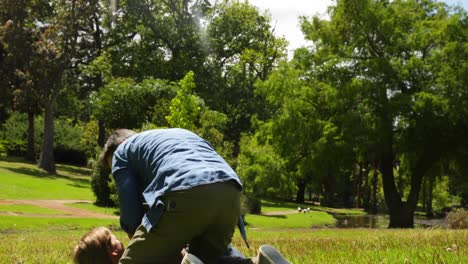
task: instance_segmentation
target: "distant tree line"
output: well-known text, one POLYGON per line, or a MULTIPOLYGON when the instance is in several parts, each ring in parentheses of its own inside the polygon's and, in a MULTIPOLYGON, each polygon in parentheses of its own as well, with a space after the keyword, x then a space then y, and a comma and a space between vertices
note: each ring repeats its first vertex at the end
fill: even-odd
POLYGON ((96 159, 108 133, 115 128, 142 130, 161 127, 181 127, 193 130, 208 140, 236 170, 244 183, 244 191, 258 197, 319 201, 322 205, 365 208, 369 212, 386 211, 390 216, 390 227, 414 227, 414 212, 419 207, 429 215, 453 206, 467 206, 468 202, 468 88, 467 14, 465 10, 431 0, 339 0, 328 9, 327 16, 299 17, 300 26, 310 45, 296 50, 292 59, 286 59, 286 39, 276 36, 268 13, 262 14, 248 2, 225 0, 212 4, 206 0, 105 1, 91 0, 16 1, 0 0, 0 154, 23 156, 49 173, 55 173, 55 161, 94 164, 93 185, 99 204, 113 204, 112 193, 115 189, 107 172, 99 169, 96 159))

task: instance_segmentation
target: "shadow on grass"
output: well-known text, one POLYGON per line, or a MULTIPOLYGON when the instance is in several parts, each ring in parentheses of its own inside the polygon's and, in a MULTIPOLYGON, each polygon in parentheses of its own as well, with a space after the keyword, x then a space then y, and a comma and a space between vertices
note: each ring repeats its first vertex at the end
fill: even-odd
POLYGON ((76 174, 82 176, 86 176, 91 174, 91 172, 88 168, 74 167, 68 165, 58 164, 56 166, 58 170, 61 170, 72 174, 76 174))
POLYGON ((47 173, 38 168, 37 169, 24 167, 14 168, 2 166, 0 166, 0 168, 11 171, 11 172, 35 177, 39 178, 50 179, 66 179, 71 181, 74 183, 69 184, 69 185, 80 188, 88 188, 90 181, 89 179, 84 179, 74 178, 57 174, 53 175, 47 173))
POLYGON ((286 215, 260 215, 262 216, 272 218, 276 218, 285 219, 286 217, 286 215))

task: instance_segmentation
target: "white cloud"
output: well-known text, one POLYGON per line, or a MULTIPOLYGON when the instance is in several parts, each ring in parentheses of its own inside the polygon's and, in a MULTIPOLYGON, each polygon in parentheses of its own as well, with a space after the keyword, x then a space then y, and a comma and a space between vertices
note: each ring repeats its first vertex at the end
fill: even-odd
POLYGON ((268 10, 272 17, 272 24, 275 28, 276 35, 285 37, 289 43, 289 50, 290 52, 297 48, 307 44, 299 25, 299 16, 306 16, 310 17, 317 14, 325 14, 328 6, 332 4, 332 0, 287 0, 283 1, 263 0, 248 0, 251 4, 259 8, 261 12, 268 10))

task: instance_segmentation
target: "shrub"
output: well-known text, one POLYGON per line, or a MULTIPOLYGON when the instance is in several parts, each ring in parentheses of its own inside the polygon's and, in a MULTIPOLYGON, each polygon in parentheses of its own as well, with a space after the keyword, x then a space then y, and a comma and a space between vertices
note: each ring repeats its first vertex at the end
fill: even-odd
POLYGON ((257 198, 250 195, 242 194, 241 197, 241 215, 252 214, 260 214, 261 212, 261 201, 257 198))
POLYGON ((91 162, 92 168, 92 176, 91 183, 92 189, 96 197, 96 204, 102 206, 114 206, 114 202, 111 198, 111 188, 109 187, 111 180, 110 171, 103 166, 99 161, 99 157, 97 157, 91 162))
POLYGON ((468 228, 468 211, 463 209, 458 209, 448 213, 446 220, 450 227, 459 229, 468 228))
POLYGON ((6 155, 6 149, 3 144, 1 140, 0 143, 0 157, 5 157, 6 155))

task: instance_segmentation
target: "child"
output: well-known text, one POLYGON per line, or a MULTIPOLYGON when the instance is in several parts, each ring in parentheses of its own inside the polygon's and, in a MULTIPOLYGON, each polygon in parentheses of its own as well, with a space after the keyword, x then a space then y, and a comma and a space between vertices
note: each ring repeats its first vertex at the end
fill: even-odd
POLYGON ((91 230, 82 237, 75 248, 73 254, 73 260, 75 264, 117 264, 124 251, 124 246, 107 227, 96 227, 91 230))

